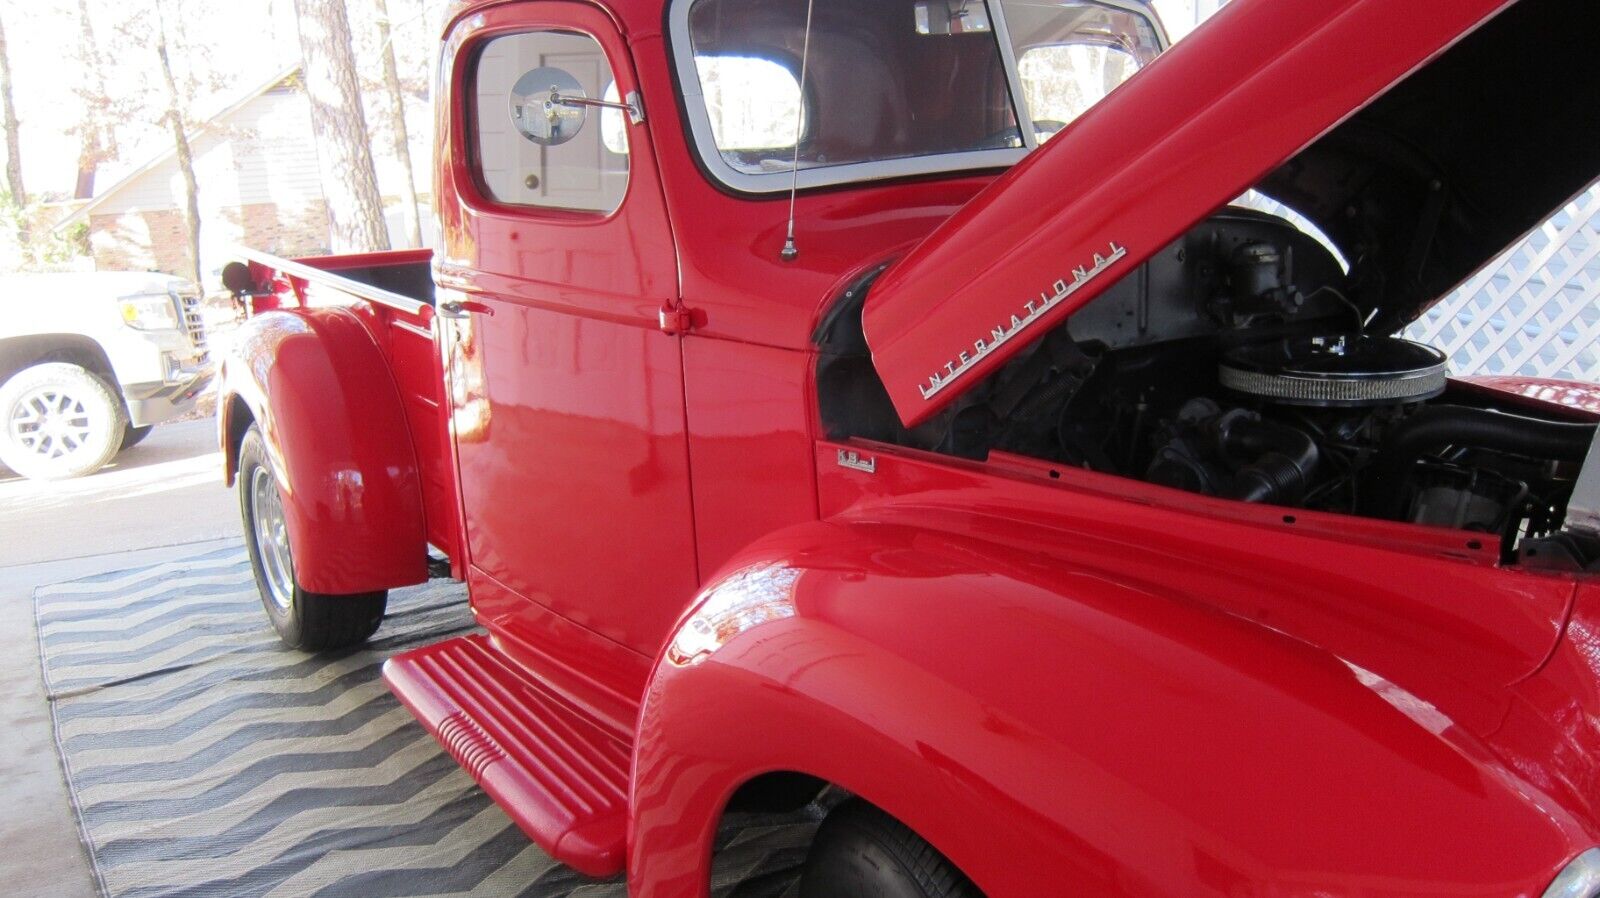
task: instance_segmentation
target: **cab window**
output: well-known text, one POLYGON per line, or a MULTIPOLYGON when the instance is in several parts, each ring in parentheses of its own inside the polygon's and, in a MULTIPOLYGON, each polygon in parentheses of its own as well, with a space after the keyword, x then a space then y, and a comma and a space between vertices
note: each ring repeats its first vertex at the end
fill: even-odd
POLYGON ((696 58, 704 99, 716 145, 730 165, 759 172, 763 151, 793 149, 797 134, 805 132, 800 86, 794 72, 774 60, 757 57, 733 55, 702 55, 696 58))

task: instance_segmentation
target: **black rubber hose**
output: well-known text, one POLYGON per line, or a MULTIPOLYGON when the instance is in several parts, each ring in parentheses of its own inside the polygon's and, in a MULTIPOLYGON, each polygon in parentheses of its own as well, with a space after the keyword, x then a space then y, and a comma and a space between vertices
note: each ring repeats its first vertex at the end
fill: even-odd
POLYGON ((1294 504, 1303 496, 1320 459, 1319 449, 1309 435, 1291 426, 1262 420, 1249 412, 1235 412, 1221 417, 1215 424, 1216 445, 1225 458, 1253 459, 1238 469, 1226 493, 1227 497, 1249 502, 1277 504, 1294 504))
POLYGON ((1531 458, 1582 462, 1595 438, 1596 425, 1592 423, 1550 421, 1479 408, 1441 405, 1424 407, 1390 429, 1374 461, 1372 485, 1367 491, 1377 505, 1374 511, 1382 517, 1398 519, 1405 513, 1404 483, 1415 460, 1453 446, 1487 449, 1531 458))

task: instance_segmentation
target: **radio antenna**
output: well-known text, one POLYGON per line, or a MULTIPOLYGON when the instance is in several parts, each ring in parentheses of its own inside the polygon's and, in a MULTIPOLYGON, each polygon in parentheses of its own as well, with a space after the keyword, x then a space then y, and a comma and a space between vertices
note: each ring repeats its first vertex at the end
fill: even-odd
POLYGON ((798 179, 798 166, 808 72, 809 49, 812 27, 814 0, 807 0, 807 4, 799 84, 799 99, 795 116, 794 135, 794 146, 791 170, 791 180, 786 238, 780 257, 785 262, 794 260, 799 254, 795 238, 795 215, 798 179))

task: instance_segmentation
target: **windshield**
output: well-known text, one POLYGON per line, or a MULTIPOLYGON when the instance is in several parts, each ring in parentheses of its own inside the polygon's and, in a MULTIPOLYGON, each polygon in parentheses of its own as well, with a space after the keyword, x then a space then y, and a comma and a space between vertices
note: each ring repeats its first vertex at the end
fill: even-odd
POLYGON ((707 169, 730 186, 757 191, 785 189, 797 162, 802 187, 908 175, 1008 165, 1059 131, 1154 58, 1163 45, 1155 23, 1138 4, 1096 0, 813 0, 807 52, 807 0, 691 0, 674 8, 674 38, 691 127, 707 169))

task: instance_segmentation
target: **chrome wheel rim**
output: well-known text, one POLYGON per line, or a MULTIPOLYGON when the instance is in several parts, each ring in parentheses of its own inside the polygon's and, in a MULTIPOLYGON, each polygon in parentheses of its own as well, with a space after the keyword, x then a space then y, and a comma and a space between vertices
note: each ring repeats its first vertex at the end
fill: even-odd
POLYGON ((287 612, 293 604, 293 568, 282 501, 273 476, 265 467, 255 467, 250 483, 253 535, 269 598, 281 610, 287 612))
POLYGON ((82 400, 59 387, 41 387, 23 395, 13 407, 8 423, 9 434, 12 442, 27 452, 46 460, 57 460, 77 454, 90 442, 93 434, 92 416, 82 400))

